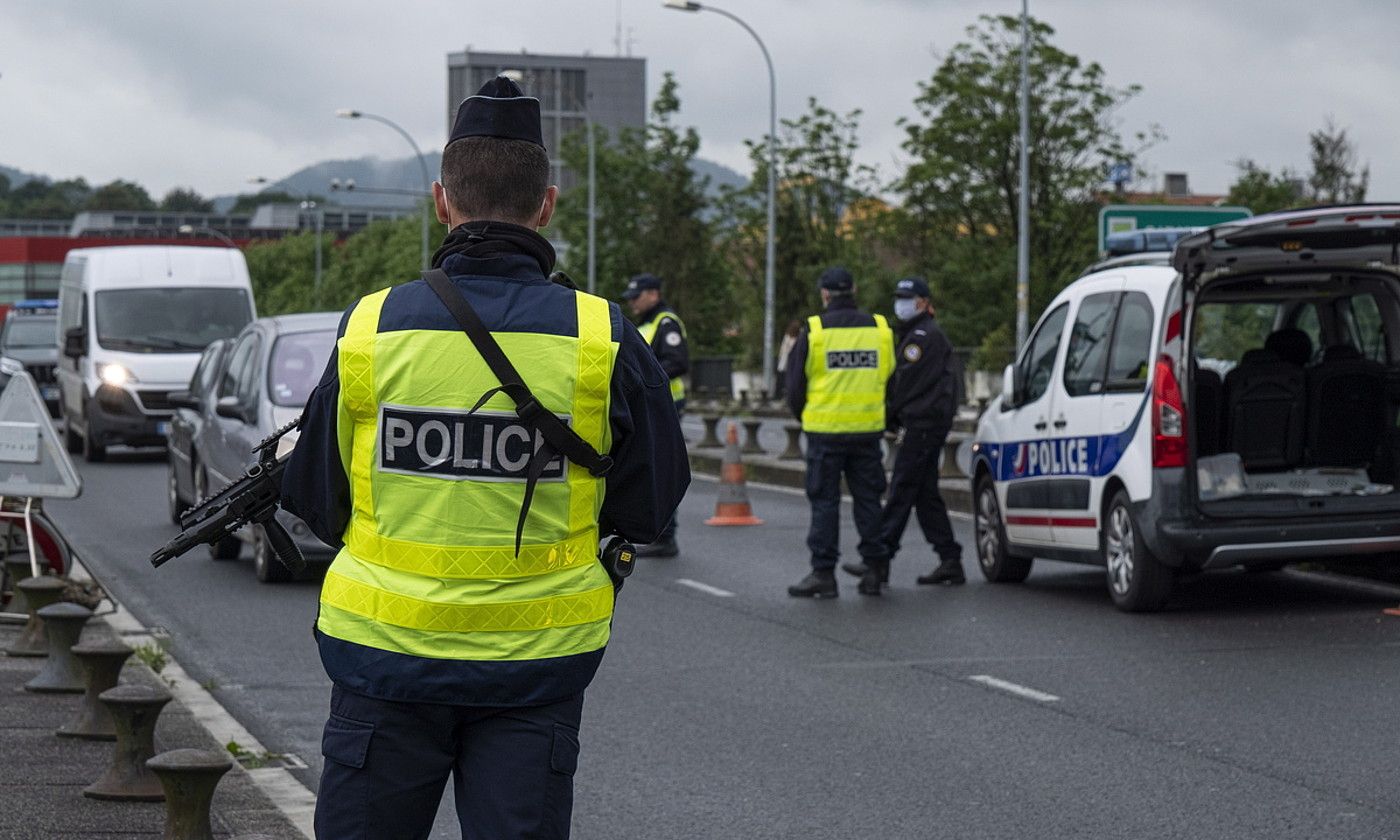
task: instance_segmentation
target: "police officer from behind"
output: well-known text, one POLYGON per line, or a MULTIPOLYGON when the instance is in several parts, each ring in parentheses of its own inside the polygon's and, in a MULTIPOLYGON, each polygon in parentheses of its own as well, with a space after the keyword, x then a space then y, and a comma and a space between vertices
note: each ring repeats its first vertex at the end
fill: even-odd
POLYGON ((689 481, 684 445, 664 372, 616 305, 549 280, 555 252, 535 230, 549 222, 557 198, 541 137, 539 103, 503 76, 489 82, 460 106, 433 193, 438 216, 451 230, 432 261, 437 273, 363 297, 345 313, 336 352, 308 403, 301 434, 284 476, 284 505, 339 551, 324 580, 316 625, 319 653, 333 685, 315 823, 318 838, 427 838, 449 775, 465 838, 567 838, 582 700, 608 643, 616 586, 598 557, 600 534, 648 542, 669 520, 689 481), (564 439, 547 414, 563 419, 586 448, 564 454, 548 438, 564 439), (500 357, 520 376, 503 392, 500 357))
POLYGON ((885 388, 894 365, 893 335, 883 316, 865 313, 856 307, 854 279, 846 269, 832 266, 821 274, 819 285, 825 313, 810 317, 790 353, 786 376, 789 408, 800 420, 806 439, 806 490, 812 511, 807 541, 813 571, 787 591, 794 597, 835 598, 838 593, 834 572, 839 556, 839 518, 842 475, 853 497, 855 524, 860 537, 858 549, 863 560, 877 562, 885 554, 880 539, 880 498, 886 487, 880 443, 885 424, 885 388))
MULTIPOLYGON (((652 274, 644 273, 631 278, 622 296, 638 320, 638 329, 643 339, 647 341, 670 382, 670 389, 678 415, 684 411, 686 396, 683 377, 689 370, 689 354, 683 322, 661 297, 661 279, 652 274)), ((638 547, 637 555, 644 557, 674 557, 679 553, 675 539, 676 521, 674 517, 654 544, 638 547)))
POLYGON ((931 314, 929 287, 922 277, 909 277, 896 283, 894 306, 900 340, 896 352, 897 366, 887 388, 887 426, 890 431, 902 430, 902 441, 896 454, 888 499, 883 511, 880 541, 886 552, 873 563, 843 565, 843 570, 861 577, 858 589, 862 594, 881 595, 881 584, 888 580, 889 562, 897 553, 912 509, 922 530, 941 562, 933 571, 916 579, 919 584, 963 584, 965 579, 961 563, 961 545, 956 541, 939 488, 939 457, 955 417, 957 397, 957 372, 951 344, 931 314))

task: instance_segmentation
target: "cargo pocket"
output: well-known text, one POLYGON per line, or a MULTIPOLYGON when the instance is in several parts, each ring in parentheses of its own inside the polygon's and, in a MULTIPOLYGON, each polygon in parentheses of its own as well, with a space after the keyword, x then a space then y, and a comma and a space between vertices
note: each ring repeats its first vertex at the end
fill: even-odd
POLYGON ((580 747, 577 731, 561 724, 554 724, 551 757, 551 767, 554 772, 572 777, 576 771, 580 747))
POLYGON ((322 748, 322 755, 327 759, 355 769, 362 769, 365 765, 370 744, 374 730, 374 725, 331 714, 324 729, 322 748))

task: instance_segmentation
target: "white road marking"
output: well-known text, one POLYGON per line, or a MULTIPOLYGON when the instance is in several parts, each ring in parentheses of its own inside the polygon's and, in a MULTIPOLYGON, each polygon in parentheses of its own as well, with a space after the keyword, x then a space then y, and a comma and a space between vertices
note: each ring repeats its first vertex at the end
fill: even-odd
POLYGON ((1023 686, 988 675, 974 675, 967 678, 968 680, 1021 697, 1039 702, 1055 702, 1061 699, 1058 696, 1023 686))
MULTIPOLYGON (((211 693, 189 676, 174 657, 168 655, 167 662, 160 674, 170 687, 171 692, 209 732, 219 744, 235 741, 248 752, 260 754, 268 752, 257 739, 224 708, 211 693)), ((309 839, 314 837, 313 820, 316 796, 284 767, 264 767, 246 771, 251 778, 280 811, 309 839)), ((104 616, 112 628, 130 645, 135 646, 170 636, 163 628, 147 629, 127 610, 118 604, 115 611, 104 616)), ((75 558, 73 565, 74 576, 90 577, 75 558)), ((299 757, 289 756, 288 764, 302 768, 306 766, 299 757)), ((108 599, 116 603, 109 593, 108 599)))
POLYGON ((717 597, 734 597, 735 593, 694 580, 683 578, 676 580, 676 583, 717 597))

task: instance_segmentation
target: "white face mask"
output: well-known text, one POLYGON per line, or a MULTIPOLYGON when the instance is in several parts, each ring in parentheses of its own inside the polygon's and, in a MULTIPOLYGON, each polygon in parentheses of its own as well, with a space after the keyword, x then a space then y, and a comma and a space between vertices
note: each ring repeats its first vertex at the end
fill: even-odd
POLYGON ((896 298, 894 302, 894 312, 897 318, 902 321, 907 321, 912 319, 919 314, 917 300, 913 298, 896 298))

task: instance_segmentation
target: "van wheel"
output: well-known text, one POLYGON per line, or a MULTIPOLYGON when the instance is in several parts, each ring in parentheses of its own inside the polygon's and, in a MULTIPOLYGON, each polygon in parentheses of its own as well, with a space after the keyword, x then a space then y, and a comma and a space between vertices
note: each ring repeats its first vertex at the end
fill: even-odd
POLYGON ((82 454, 85 461, 92 463, 96 463, 105 462, 107 455, 107 450, 106 446, 94 441, 93 429, 89 428, 88 433, 82 437, 82 454))
POLYGON ((1141 530, 1135 518, 1127 493, 1120 489, 1113 496, 1107 508, 1100 537, 1101 549, 1105 564, 1108 587, 1114 605, 1125 612, 1152 612, 1162 609, 1170 594, 1175 578, 1174 570, 1166 566, 1153 556, 1141 538, 1141 530))
MULTIPOLYGON (((240 557, 242 545, 237 536, 230 536, 210 544, 208 548, 211 558, 215 560, 235 560, 240 557)), ((196 463, 193 468, 196 501, 196 505, 208 498, 209 494, 207 470, 203 466, 196 463)))
POLYGON ((994 485, 989 475, 984 475, 977 481, 974 525, 978 564, 986 580, 996 583, 1018 583, 1024 581, 1031 570, 1032 557, 1011 555, 994 485))
POLYGON ((262 527, 257 525, 254 530, 254 564, 256 577, 260 582, 269 583, 287 582, 293 579, 293 573, 279 560, 274 556, 262 527))
POLYGON ((76 455, 82 453, 82 441, 73 426, 71 419, 66 416, 66 412, 61 412, 64 422, 64 439, 65 447, 68 453, 76 455))

